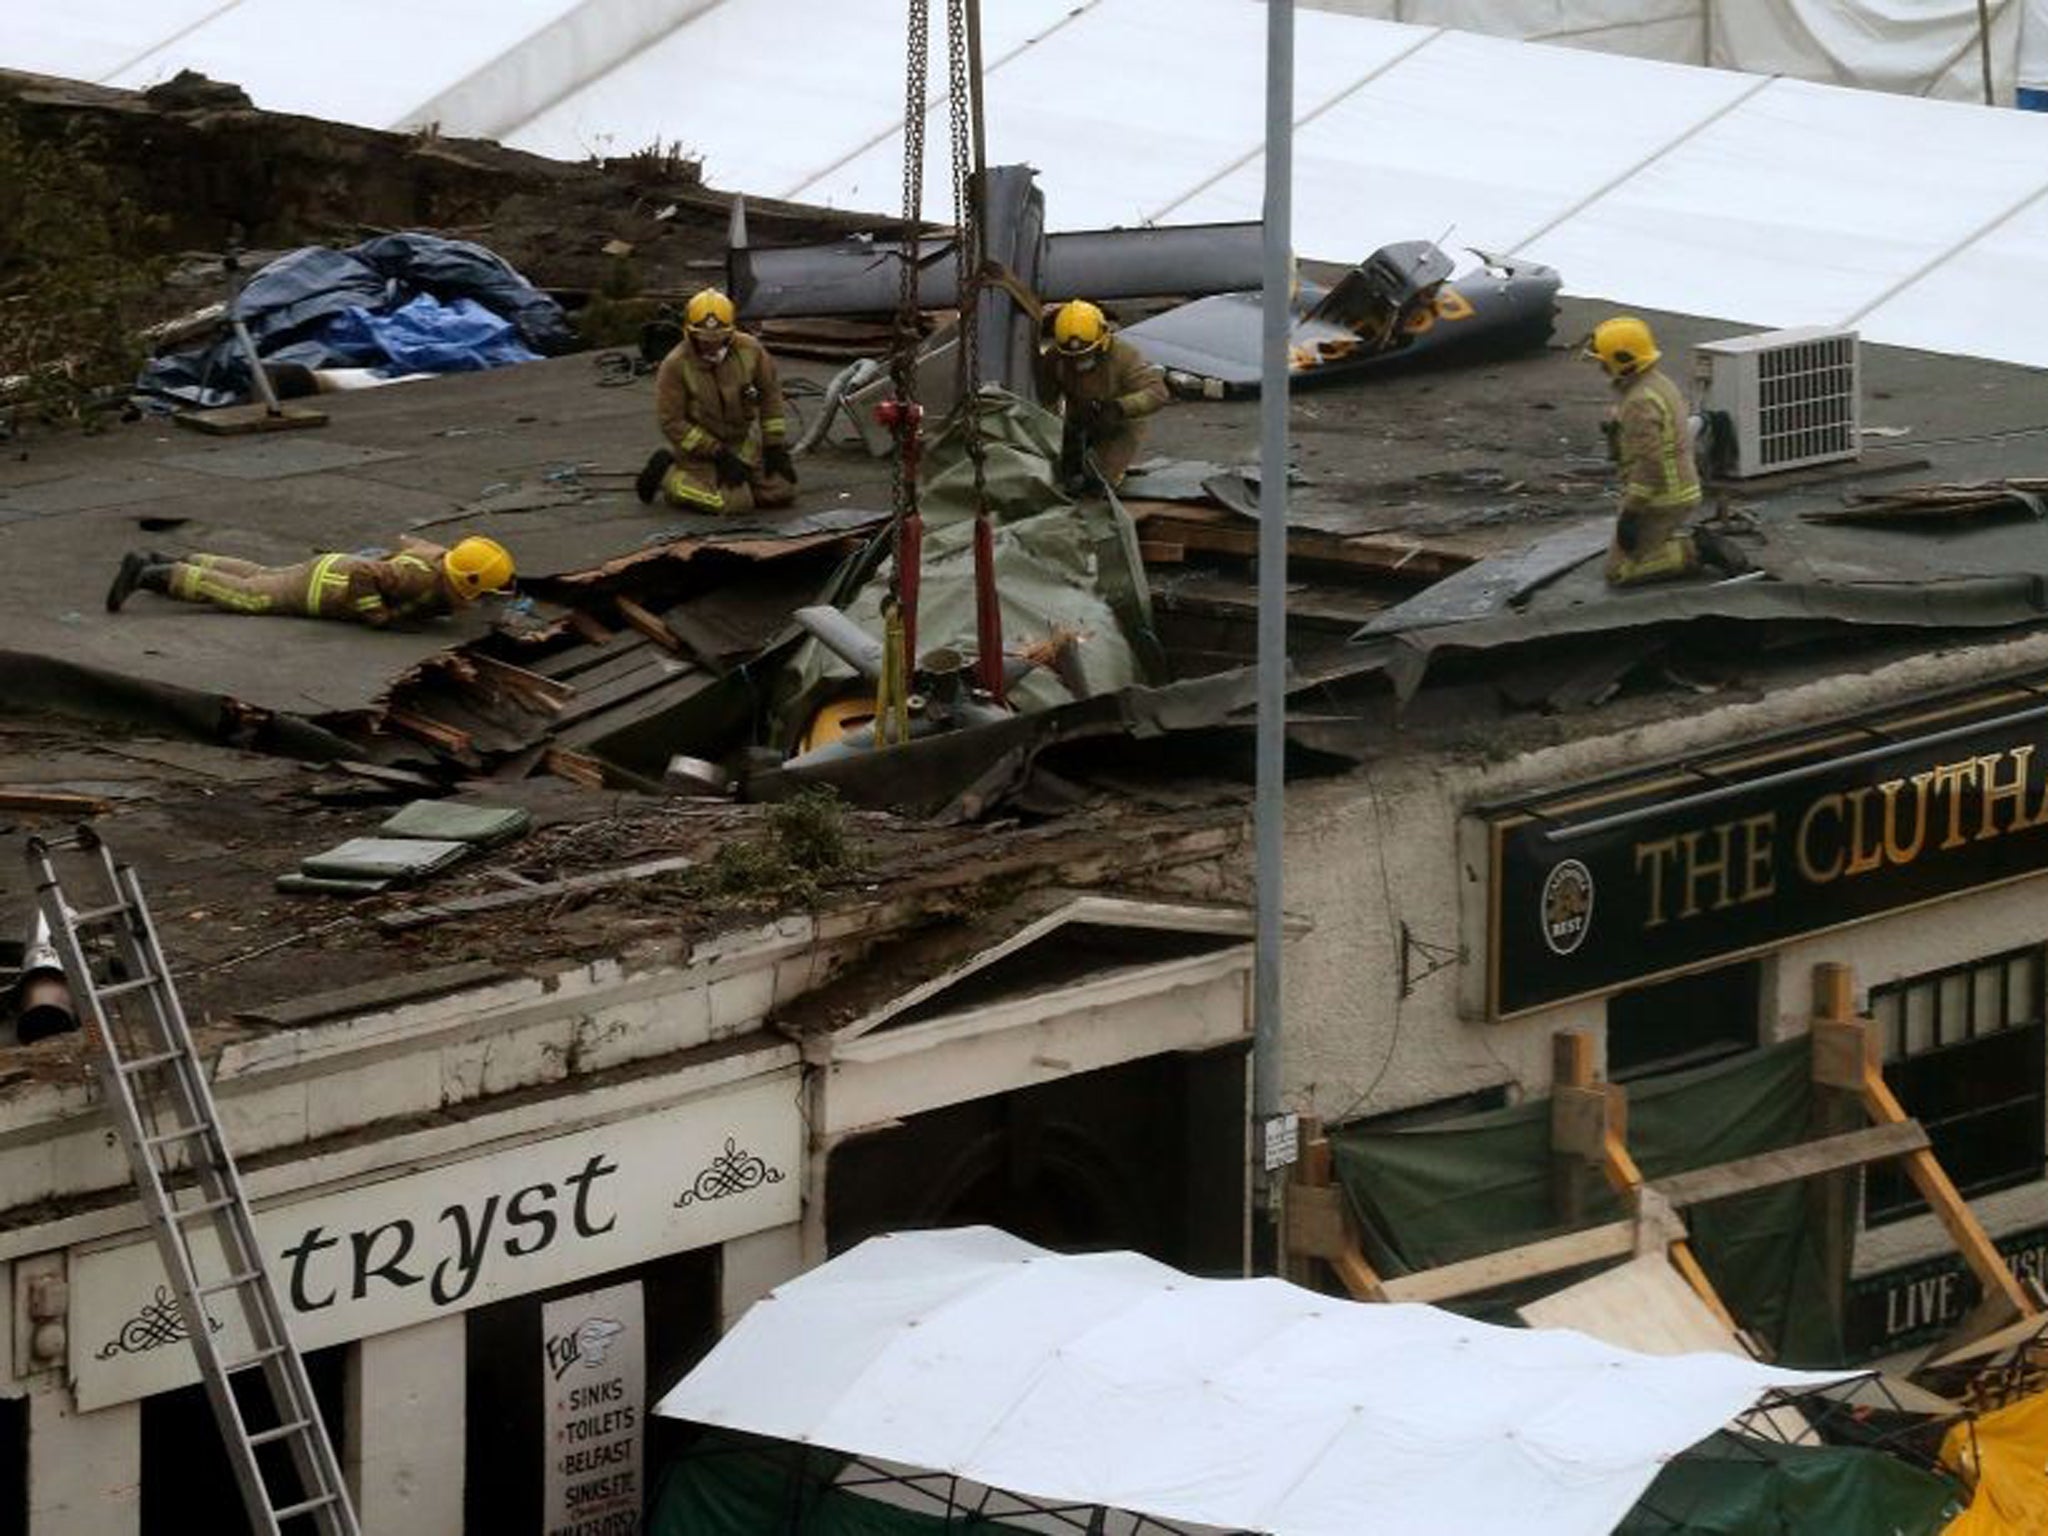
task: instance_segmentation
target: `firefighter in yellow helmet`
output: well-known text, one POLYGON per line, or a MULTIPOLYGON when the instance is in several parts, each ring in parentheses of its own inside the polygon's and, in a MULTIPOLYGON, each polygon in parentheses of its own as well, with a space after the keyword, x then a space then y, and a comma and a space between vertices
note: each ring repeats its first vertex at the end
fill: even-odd
POLYGON ((1115 335, 1100 307, 1078 298, 1062 305, 1054 314, 1051 341, 1043 351, 1039 382, 1041 399, 1048 409, 1063 409, 1066 425, 1061 471, 1064 479, 1085 481, 1086 475, 1078 472, 1086 454, 1109 487, 1119 486, 1136 457, 1143 438, 1143 421, 1167 402, 1168 392, 1162 370, 1146 361, 1135 345, 1115 335))
POLYGON ((448 548, 409 539, 390 554, 323 553, 296 564, 274 567, 216 554, 167 555, 139 550, 125 555, 105 599, 108 612, 116 611, 139 589, 236 613, 348 620, 379 627, 440 617, 489 593, 509 589, 515 575, 513 558, 505 548, 489 538, 470 535, 448 548))
POLYGON ((652 503, 658 495, 678 508, 716 514, 789 506, 795 499, 797 476, 787 445, 787 419, 776 367, 765 346, 737 329, 735 305, 723 292, 707 288, 690 299, 684 314, 684 337, 661 362, 656 379, 656 414, 668 446, 652 454, 635 485, 641 501, 652 503))
POLYGON ((1656 366, 1661 355, 1647 323, 1633 316, 1615 316, 1598 324, 1582 354, 1602 364, 1617 394, 1604 423, 1620 481, 1620 508, 1606 567, 1607 581, 1615 587, 1688 576, 1701 567, 1700 552, 1685 525, 1702 500, 1686 401, 1674 383, 1656 366))

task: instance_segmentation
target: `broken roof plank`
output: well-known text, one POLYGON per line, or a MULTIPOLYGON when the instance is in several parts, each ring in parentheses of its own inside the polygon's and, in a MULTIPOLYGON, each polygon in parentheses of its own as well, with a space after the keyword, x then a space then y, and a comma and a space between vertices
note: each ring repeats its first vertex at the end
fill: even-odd
POLYGON ((620 678, 636 673, 651 664, 659 654, 644 637, 629 631, 632 644, 606 648, 603 656, 586 667, 569 672, 563 680, 568 681, 575 690, 568 702, 572 704, 577 696, 590 694, 620 678))
POLYGON ((660 617, 629 597, 619 594, 613 601, 620 616, 632 628, 663 649, 672 652, 679 652, 683 644, 670 630, 660 617))
MULTIPOLYGON (((1426 542, 1407 535, 1345 536, 1291 526, 1288 541, 1290 561, 1434 582, 1473 564, 1471 553, 1440 542, 1426 542)), ((1257 557, 1257 529, 1233 513, 1219 509, 1175 503, 1138 503, 1124 504, 1149 540, 1180 545, 1184 553, 1192 551, 1249 559, 1257 557)))
MULTIPOLYGON (((656 686, 594 714, 557 733, 555 738, 562 746, 587 749, 604 755, 616 767, 631 765, 618 759, 625 738, 664 721, 674 712, 690 708, 701 694, 718 684, 719 679, 709 672, 694 668, 678 669, 656 686)), ((650 769, 658 765, 648 761, 641 766, 650 769)), ((661 747, 665 743, 654 743, 650 750, 661 747)), ((663 761, 671 753, 661 751, 663 761)))
POLYGON ((696 679, 709 676, 692 665, 650 647, 637 658, 638 664, 606 679, 601 683, 581 690, 565 706, 553 723, 552 730, 558 739, 572 739, 574 727, 682 678, 696 679))
POLYGON ((402 932, 441 921, 615 886, 689 868, 694 861, 688 857, 674 856, 606 871, 601 871, 525 887, 490 892, 382 914, 376 920, 378 927, 386 933, 402 932))

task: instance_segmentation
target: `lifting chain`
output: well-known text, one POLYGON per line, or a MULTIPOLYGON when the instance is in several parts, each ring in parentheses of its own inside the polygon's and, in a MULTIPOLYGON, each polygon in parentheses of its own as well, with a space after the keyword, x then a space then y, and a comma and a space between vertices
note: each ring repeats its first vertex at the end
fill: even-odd
POLYGON ((985 463, 977 396, 979 382, 978 325, 984 270, 982 199, 986 185, 981 161, 978 58, 970 58, 970 29, 978 27, 978 15, 970 19, 970 5, 978 7, 977 0, 947 0, 948 58, 948 89, 952 193, 957 226, 956 265, 960 320, 958 400, 963 413, 961 424, 973 473, 976 515, 987 515, 985 463))
POLYGON ((899 537, 903 521, 917 512, 914 449, 917 409, 916 373, 921 313, 919 295, 926 103, 929 53, 929 0, 908 0, 908 22, 902 199, 903 219, 896 330, 890 363, 896 407, 889 420, 893 438, 892 507, 899 537))
MULTIPOLYGON (((907 0, 902 243, 895 342, 889 364, 894 396, 882 411, 892 435, 892 522, 896 572, 877 699, 877 742, 907 736, 906 699, 915 666, 923 531, 918 502, 921 408, 917 399, 917 356, 921 340, 919 283, 931 20, 930 0, 907 0)), ((985 687, 1000 700, 1003 688, 999 609, 994 580, 993 533, 988 517, 984 450, 977 399, 979 372, 977 323, 983 274, 981 194, 985 178, 980 143, 979 0, 945 0, 951 179, 955 219, 956 287, 960 314, 958 350, 961 428, 972 469, 976 512, 975 551, 978 653, 985 687)))
POLYGON ((989 271, 985 248, 985 199, 987 183, 983 126, 979 0, 947 0, 950 163, 956 226, 956 266, 960 316, 957 396, 963 442, 971 466, 974 507, 974 564, 977 670, 981 687, 997 704, 1006 701, 1000 596, 995 569, 994 535, 987 492, 985 447, 981 422, 979 350, 982 291, 989 271))
POLYGON ((890 722, 905 719, 909 683, 916 653, 916 620, 921 569, 922 523, 918 506, 918 463, 921 423, 916 377, 921 311, 918 289, 922 233, 922 201, 929 48, 929 0, 908 0, 903 179, 903 221, 895 343, 889 364, 894 396, 878 413, 892 435, 892 537, 896 580, 886 606, 885 663, 879 680, 876 707, 878 745, 888 738, 890 722))

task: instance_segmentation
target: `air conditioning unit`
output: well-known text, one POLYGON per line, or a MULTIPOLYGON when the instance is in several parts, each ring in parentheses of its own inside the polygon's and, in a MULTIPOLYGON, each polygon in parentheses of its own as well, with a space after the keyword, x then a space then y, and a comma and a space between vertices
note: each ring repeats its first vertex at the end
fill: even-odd
POLYGON ((1860 452, 1860 358, 1857 332, 1808 327, 1763 332, 1700 345, 1695 348, 1696 378, 1714 449, 1709 472, 1724 478, 1747 478, 1856 458, 1860 452))

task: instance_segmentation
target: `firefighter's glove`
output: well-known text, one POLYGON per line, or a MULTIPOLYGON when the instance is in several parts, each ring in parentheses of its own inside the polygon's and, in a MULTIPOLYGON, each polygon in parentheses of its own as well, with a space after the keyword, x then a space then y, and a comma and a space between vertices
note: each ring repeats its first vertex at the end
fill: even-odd
POLYGON ((1113 433, 1124 418, 1123 408, 1115 398, 1092 401, 1087 410, 1087 427, 1092 435, 1100 436, 1113 433))
POLYGON ((785 445, 777 444, 764 447, 763 466, 765 474, 796 485, 798 478, 791 453, 785 445))
POLYGON ((722 486, 736 486, 748 483, 750 478, 747 464, 728 448, 722 446, 714 453, 712 462, 718 484, 722 486))
POLYGON ((1603 420, 1601 427, 1609 459, 1618 462, 1620 457, 1620 425, 1617 420, 1610 418, 1603 420))

